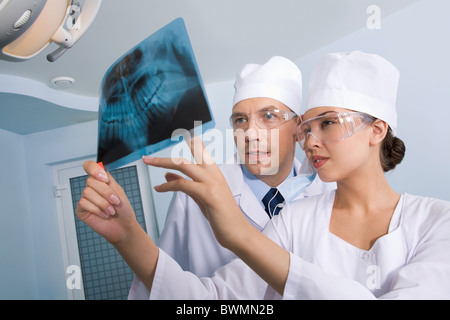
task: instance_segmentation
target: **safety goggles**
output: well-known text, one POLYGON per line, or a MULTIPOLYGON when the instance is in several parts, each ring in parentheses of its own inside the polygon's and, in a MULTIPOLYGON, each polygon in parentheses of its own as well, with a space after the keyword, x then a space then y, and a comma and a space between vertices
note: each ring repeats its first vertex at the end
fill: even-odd
POLYGON ((230 123, 234 130, 238 129, 247 130, 249 125, 249 119, 252 119, 260 129, 271 129, 281 125, 296 116, 295 112, 284 110, 284 111, 277 109, 263 109, 256 112, 247 114, 245 113, 233 113, 230 118, 230 123))
POLYGON ((341 113, 332 112, 310 119, 301 123, 298 127, 297 131, 299 143, 303 150, 307 150, 307 140, 311 136, 318 142, 322 144, 327 144, 337 142, 350 136, 365 128, 375 120, 374 118, 366 114, 358 112, 349 112, 341 113))

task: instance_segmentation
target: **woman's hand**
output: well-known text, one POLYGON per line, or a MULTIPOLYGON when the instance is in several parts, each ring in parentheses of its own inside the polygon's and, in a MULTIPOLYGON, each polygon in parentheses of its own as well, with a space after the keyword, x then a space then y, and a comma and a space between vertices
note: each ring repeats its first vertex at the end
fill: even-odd
POLYGON ((88 161, 84 163, 83 167, 89 176, 86 183, 86 188, 83 190, 81 199, 78 203, 75 211, 79 219, 83 221, 96 232, 102 236, 114 246, 141 281, 151 290, 154 275, 158 259, 159 250, 155 244, 146 233, 144 229, 140 226, 136 219, 134 211, 123 189, 114 179, 110 173, 106 173, 98 164, 92 161, 88 161))
POLYGON ((82 195, 78 203, 75 211, 79 219, 83 221, 96 232, 102 236, 110 243, 116 244, 127 237, 138 224, 135 217, 134 211, 124 191, 121 187, 114 179, 110 173, 106 173, 104 169, 96 163, 92 161, 88 161, 84 163, 83 167, 89 176, 86 182, 86 188, 82 191, 82 195))
POLYGON ((243 229, 250 227, 252 228, 243 215, 234 198, 223 175, 209 154, 200 138, 195 137, 188 143, 195 161, 195 164, 188 160, 183 159, 143 157, 145 164, 173 170, 177 170, 193 180, 189 180, 179 175, 172 173, 167 173, 165 177, 167 182, 154 188, 157 192, 178 191, 183 192, 190 196, 198 205, 209 222, 212 228, 216 238, 221 245, 229 248, 233 247, 234 243, 245 233, 243 229))
POLYGON ((173 173, 166 174, 167 183, 155 187, 156 191, 162 192, 171 191, 181 191, 192 197, 197 203, 208 220, 219 243, 232 251, 276 290, 281 294, 283 294, 289 268, 289 253, 283 249, 252 226, 244 217, 233 196, 223 175, 210 156, 202 142, 199 138, 193 138, 190 143, 191 151, 197 164, 184 159, 157 158, 143 157, 145 163, 154 166, 177 170, 189 177, 192 181, 173 173))

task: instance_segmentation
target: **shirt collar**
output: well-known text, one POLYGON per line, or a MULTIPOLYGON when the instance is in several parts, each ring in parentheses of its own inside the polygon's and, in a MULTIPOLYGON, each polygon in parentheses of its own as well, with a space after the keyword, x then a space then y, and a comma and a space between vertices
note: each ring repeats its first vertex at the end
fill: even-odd
MULTIPOLYGON (((262 181, 252 174, 246 169, 244 165, 240 164, 243 173, 244 181, 249 187, 260 201, 262 205, 262 199, 271 188, 271 187, 262 181)), ((285 180, 290 178, 296 176, 296 174, 294 166, 293 166, 289 174, 286 178, 285 180)))

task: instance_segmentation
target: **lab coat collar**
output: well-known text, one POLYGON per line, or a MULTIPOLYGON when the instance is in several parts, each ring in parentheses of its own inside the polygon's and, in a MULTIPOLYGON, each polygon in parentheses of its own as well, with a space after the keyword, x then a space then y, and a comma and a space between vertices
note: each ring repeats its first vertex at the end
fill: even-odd
MULTIPOLYGON (((258 227, 260 230, 264 228, 270 219, 261 204, 260 199, 257 199, 253 192, 245 182, 243 173, 238 160, 238 155, 235 153, 234 159, 226 164, 220 166, 225 178, 226 179, 234 197, 242 211, 244 212, 248 220, 258 227)), ((296 172, 299 172, 301 164, 297 159, 294 159, 294 167, 296 172)))
POLYGON ((226 163, 219 166, 229 186, 234 197, 239 196, 242 192, 244 185, 244 177, 240 167, 240 166, 236 153, 233 158, 227 161, 226 163))
POLYGON ((250 188, 245 182, 242 170, 236 154, 233 159, 225 164, 220 166, 220 168, 227 182, 238 205, 246 217, 257 229, 262 230, 269 220, 269 217, 250 188))

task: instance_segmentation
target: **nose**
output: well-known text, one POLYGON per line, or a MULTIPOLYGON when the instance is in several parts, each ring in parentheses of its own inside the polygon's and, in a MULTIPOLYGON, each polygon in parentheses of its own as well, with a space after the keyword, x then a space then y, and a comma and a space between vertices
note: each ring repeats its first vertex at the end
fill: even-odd
POLYGON ((319 139, 311 132, 309 132, 306 137, 304 143, 304 150, 306 150, 311 149, 315 147, 319 147, 320 143, 319 139))
POLYGON ((259 136, 258 132, 260 129, 257 123, 253 117, 249 117, 247 124, 247 126, 245 132, 245 137, 247 142, 260 139, 259 138, 259 136))
POLYGON ((245 132, 245 138, 246 142, 257 141, 259 140, 258 128, 255 126, 251 127, 249 126, 245 132))

